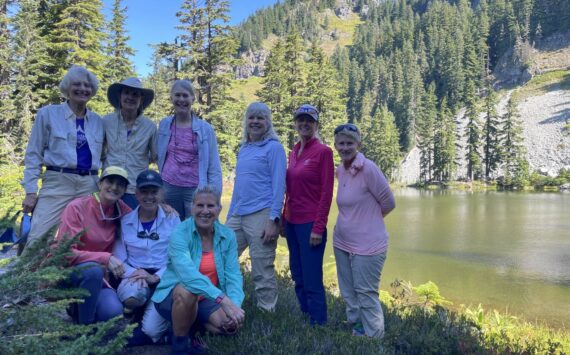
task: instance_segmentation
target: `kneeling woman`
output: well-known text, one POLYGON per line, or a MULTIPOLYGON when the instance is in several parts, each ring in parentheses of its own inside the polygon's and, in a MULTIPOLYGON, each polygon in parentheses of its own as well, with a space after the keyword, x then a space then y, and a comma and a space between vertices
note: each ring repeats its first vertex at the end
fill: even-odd
POLYGON ((119 167, 110 166, 104 170, 98 183, 99 191, 91 195, 77 198, 68 204, 61 217, 61 223, 56 236, 56 242, 64 238, 76 235, 83 232, 77 243, 71 246, 73 255, 69 263, 77 269, 71 276, 71 286, 86 289, 90 294, 84 298, 84 302, 77 306, 77 313, 73 312, 73 318, 81 324, 90 324, 95 322, 108 320, 123 313, 123 307, 115 291, 109 287, 105 279, 105 274, 107 270, 111 272, 117 277, 121 277, 124 272, 124 264, 112 254, 119 218, 126 213, 130 212, 130 208, 120 199, 125 192, 128 182, 128 176, 126 171, 119 167))
POLYGON ((169 263, 152 298, 158 317, 148 315, 142 330, 156 342, 168 326, 170 320, 173 329, 172 354, 188 354, 188 335, 193 325, 200 325, 214 334, 231 334, 241 327, 246 313, 240 307, 244 298, 243 281, 238 260, 236 238, 234 232, 217 221, 221 208, 220 193, 213 187, 207 185, 196 189, 194 194, 190 218, 178 225, 171 234, 168 251, 169 263))

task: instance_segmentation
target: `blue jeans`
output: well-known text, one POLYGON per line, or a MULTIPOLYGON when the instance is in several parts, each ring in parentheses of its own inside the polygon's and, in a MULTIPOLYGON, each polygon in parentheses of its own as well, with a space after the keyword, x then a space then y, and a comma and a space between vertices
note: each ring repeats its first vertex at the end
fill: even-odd
POLYGON ((324 232, 321 244, 313 247, 309 243, 313 222, 302 224, 294 224, 287 222, 286 227, 287 242, 289 250, 289 257, 290 269, 295 285, 296 294, 302 311, 309 314, 311 324, 325 324, 327 320, 327 309, 324 285, 323 284, 323 272, 322 267, 327 235, 326 229, 324 232))
POLYGON ((193 199, 193 194, 197 187, 183 187, 172 185, 164 181, 165 198, 165 202, 176 210, 178 213, 181 221, 183 221, 191 216, 191 207, 193 199))
POLYGON ((75 272, 72 273, 70 278, 71 286, 86 289, 91 295, 84 297, 84 302, 78 305, 78 314, 77 321, 81 324, 90 324, 101 321, 106 321, 123 313, 123 306, 116 293, 113 289, 105 288, 103 283, 104 271, 103 267, 99 264, 95 262, 86 262, 75 266, 75 272))

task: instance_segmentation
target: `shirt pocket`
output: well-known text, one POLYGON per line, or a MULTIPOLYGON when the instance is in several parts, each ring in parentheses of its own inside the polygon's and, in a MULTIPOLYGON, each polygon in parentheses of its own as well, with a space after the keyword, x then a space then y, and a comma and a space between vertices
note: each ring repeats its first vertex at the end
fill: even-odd
POLYGON ((52 152, 61 152, 66 151, 75 147, 71 147, 71 134, 66 133, 59 130, 53 130, 50 132, 50 136, 48 149, 52 152))

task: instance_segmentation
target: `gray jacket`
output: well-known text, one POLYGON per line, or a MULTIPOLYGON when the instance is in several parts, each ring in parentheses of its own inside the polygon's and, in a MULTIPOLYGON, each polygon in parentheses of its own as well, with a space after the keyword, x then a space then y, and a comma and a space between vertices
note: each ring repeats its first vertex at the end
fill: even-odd
MULTIPOLYGON (((211 185, 217 188, 221 194, 222 188, 222 175, 220 161, 217 144, 217 140, 213 129, 210 124, 193 114, 192 117, 192 130, 197 134, 199 147, 198 149, 199 167, 199 186, 211 185)), ((171 136, 171 126, 174 116, 169 116, 161 120, 159 124, 157 145, 158 159, 158 165, 159 171, 162 171, 166 158, 167 149, 171 136)))

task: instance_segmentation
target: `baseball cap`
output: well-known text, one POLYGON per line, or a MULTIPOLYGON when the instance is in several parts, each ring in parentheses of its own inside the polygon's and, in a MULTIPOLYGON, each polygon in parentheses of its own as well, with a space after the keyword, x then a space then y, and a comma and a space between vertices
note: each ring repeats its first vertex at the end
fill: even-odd
POLYGON ((159 173, 153 170, 148 169, 142 172, 137 176, 136 183, 136 188, 140 188, 148 186, 152 186, 161 188, 163 185, 163 181, 159 173))
POLYGON ((116 166, 109 166, 103 171, 99 179, 99 181, 101 181, 105 178, 112 176, 117 176, 121 177, 126 180, 127 185, 128 183, 128 174, 126 170, 120 167, 116 166))
POLYGON ((304 104, 295 110, 294 116, 294 120, 301 116, 306 115, 312 118, 316 121, 318 122, 319 113, 317 109, 313 106, 308 104, 304 104))

